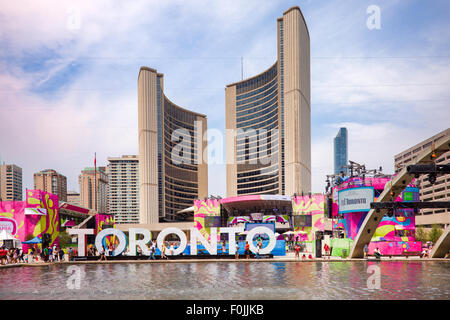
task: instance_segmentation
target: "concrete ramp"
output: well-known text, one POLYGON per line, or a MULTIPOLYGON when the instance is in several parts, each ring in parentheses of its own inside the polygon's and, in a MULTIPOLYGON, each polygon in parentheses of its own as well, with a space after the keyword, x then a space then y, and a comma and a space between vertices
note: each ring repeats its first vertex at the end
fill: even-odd
POLYGON ((443 233, 431 250, 430 257, 433 258, 444 258, 447 253, 450 249, 450 226, 448 226, 444 231, 443 233))
MULTIPOLYGON (((371 209, 368 213, 360 228, 350 253, 349 258, 363 258, 364 254, 363 251, 364 245, 370 243, 375 231, 384 215, 387 213, 387 209, 371 209)), ((378 202, 394 201, 399 195, 411 181, 413 177, 407 173, 407 167, 404 167, 397 176, 387 183, 384 190, 377 200, 378 202)), ((445 137, 436 143, 433 150, 431 146, 418 155, 415 164, 431 164, 444 153, 450 150, 450 135, 446 135, 445 137), (434 151, 435 156, 436 157, 431 157, 434 151)))
POLYGON ((90 216, 84 220, 78 225, 73 227, 75 229, 80 229, 85 227, 88 221, 92 220, 91 219, 95 218, 95 214, 90 216))

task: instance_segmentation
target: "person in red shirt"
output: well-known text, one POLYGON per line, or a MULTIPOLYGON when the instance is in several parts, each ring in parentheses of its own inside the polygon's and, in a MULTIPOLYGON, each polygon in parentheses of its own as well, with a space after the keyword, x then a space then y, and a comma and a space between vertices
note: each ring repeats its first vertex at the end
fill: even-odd
POLYGON ((246 242, 245 247, 246 260, 247 259, 249 259, 250 255, 250 246, 248 242, 246 242))
POLYGON ((326 243, 324 246, 325 254, 325 256, 329 256, 329 247, 326 243))
POLYGON ((297 242, 294 249, 295 249, 295 258, 297 259, 301 258, 299 256, 300 246, 298 244, 297 242))
POLYGON ((0 249, 0 261, 3 266, 7 260, 7 250, 5 250, 2 246, 0 249))

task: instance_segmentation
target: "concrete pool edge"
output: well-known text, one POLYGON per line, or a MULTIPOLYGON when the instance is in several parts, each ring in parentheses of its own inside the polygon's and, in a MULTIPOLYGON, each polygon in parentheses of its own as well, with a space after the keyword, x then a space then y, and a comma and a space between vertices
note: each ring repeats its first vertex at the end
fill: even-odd
POLYGON ((259 259, 188 259, 166 260, 111 260, 101 261, 97 260, 93 261, 70 261, 46 263, 45 262, 23 263, 0 265, 0 269, 6 268, 23 267, 41 267, 55 265, 68 265, 91 264, 115 264, 132 263, 136 264, 161 263, 199 263, 222 262, 226 263, 235 262, 279 262, 335 262, 364 261, 382 262, 380 261, 403 261, 407 262, 409 261, 413 262, 421 261, 419 262, 436 261, 445 261, 450 262, 450 259, 440 258, 429 258, 425 259, 421 258, 408 258, 401 257, 397 258, 385 258, 380 260, 360 258, 342 259, 332 259, 324 258, 304 259, 306 260, 291 258, 281 258, 259 259))

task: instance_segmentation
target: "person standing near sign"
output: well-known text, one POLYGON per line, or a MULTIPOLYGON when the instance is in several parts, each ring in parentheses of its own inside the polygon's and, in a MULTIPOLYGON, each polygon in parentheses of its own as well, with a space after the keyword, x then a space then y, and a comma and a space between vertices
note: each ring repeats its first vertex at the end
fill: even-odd
POLYGON ((153 240, 151 245, 150 248, 150 254, 149 261, 150 259, 155 260, 156 246, 156 242, 157 241, 153 240))
POLYGON ((110 242, 109 247, 109 256, 113 256, 114 246, 112 242, 110 242))
POLYGON ((261 245, 258 241, 256 248, 256 258, 259 259, 260 259, 260 251, 261 245))
POLYGON ((165 256, 166 245, 164 241, 163 241, 161 249, 161 259, 168 259, 166 255, 165 256))
POLYGON ((295 258, 297 259, 301 258, 299 256, 300 249, 300 245, 299 247, 298 243, 296 243, 295 248, 295 258))
POLYGON ((226 253, 226 242, 227 241, 223 240, 222 245, 222 254, 225 255, 226 253))
POLYGON ((246 260, 247 259, 249 259, 250 255, 250 246, 248 242, 246 242, 245 247, 246 260))

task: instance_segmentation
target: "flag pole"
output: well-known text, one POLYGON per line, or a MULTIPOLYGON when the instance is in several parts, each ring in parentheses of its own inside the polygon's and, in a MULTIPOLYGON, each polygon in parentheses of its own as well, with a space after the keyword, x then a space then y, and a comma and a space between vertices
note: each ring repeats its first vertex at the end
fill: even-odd
POLYGON ((95 203, 94 207, 95 212, 97 212, 97 181, 96 164, 96 154, 95 152, 94 163, 94 198, 95 203))

